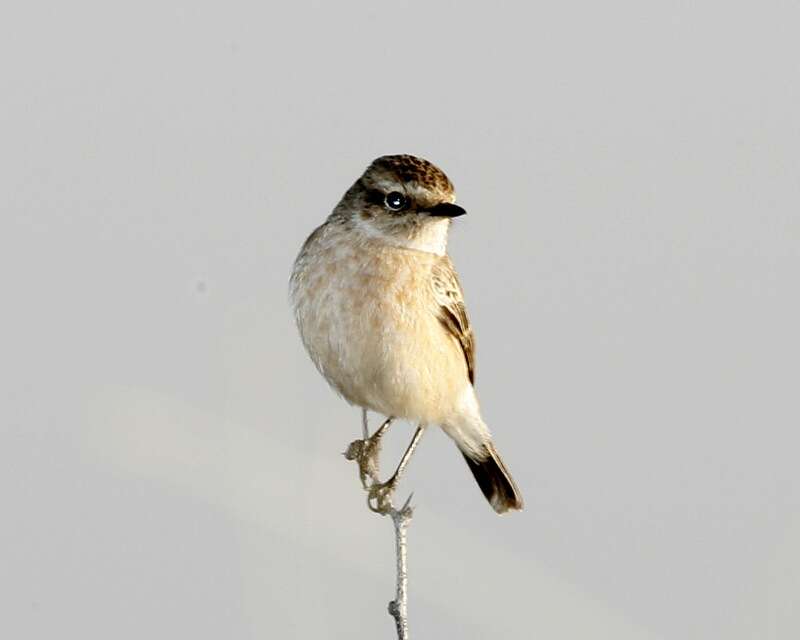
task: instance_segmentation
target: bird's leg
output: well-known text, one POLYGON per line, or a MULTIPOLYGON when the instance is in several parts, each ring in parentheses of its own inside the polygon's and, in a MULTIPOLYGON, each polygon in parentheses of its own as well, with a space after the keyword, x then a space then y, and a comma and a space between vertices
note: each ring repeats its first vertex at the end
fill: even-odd
POLYGON ((366 408, 362 408, 362 427, 363 439, 365 440, 369 438, 369 430, 367 410, 366 408))
POLYGON ((380 513, 387 513, 392 509, 391 497, 425 430, 424 425, 418 426, 412 439, 394 473, 386 482, 380 483, 374 480, 368 491, 368 505, 371 510, 380 513), (373 507, 373 499, 376 503, 373 507))
POLYGON ((389 416, 373 435, 370 437, 366 417, 366 410, 364 410, 362 416, 363 439, 351 442, 345 454, 346 459, 358 461, 360 479, 365 490, 369 490, 370 486, 378 483, 378 469, 381 438, 395 418, 389 416))

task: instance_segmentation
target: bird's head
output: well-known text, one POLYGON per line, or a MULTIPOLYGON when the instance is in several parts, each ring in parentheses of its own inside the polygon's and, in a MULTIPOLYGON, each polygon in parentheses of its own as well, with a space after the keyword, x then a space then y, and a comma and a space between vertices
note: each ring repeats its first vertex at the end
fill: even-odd
POLYGON ((464 209, 454 204, 455 195, 452 183, 440 169, 426 160, 410 155, 391 155, 380 157, 371 163, 364 173, 347 192, 333 213, 351 222, 354 230, 373 238, 381 239, 393 245, 441 254, 445 252, 448 227, 451 219, 466 213, 464 209))

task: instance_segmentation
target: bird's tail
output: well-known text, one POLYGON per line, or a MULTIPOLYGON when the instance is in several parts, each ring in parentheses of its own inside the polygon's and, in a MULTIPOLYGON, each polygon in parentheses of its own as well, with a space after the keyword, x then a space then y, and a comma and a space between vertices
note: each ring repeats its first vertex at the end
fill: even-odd
POLYGON ((467 463, 484 495, 496 512, 502 514, 509 510, 521 510, 523 506, 523 501, 520 491, 496 450, 491 442, 483 446, 481 452, 485 456, 476 458, 472 455, 462 452, 467 463))

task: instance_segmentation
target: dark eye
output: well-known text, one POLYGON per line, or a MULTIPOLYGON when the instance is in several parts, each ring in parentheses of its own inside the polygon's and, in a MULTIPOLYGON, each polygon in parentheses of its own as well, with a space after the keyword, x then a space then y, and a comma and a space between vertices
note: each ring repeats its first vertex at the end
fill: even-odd
POLYGON ((398 211, 404 209, 408 205, 406 197, 402 194, 398 192, 391 192, 385 196, 385 203, 388 208, 394 211, 398 211))

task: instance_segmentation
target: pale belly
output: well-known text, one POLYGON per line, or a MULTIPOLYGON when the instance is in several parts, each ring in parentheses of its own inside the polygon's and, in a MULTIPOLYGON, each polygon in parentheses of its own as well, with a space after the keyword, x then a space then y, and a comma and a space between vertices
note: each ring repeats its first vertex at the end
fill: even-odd
POLYGON ((369 259, 339 250, 306 267, 301 285, 294 294, 298 323, 304 343, 316 365, 331 385, 351 403, 384 414, 426 423, 442 424, 455 410, 468 381, 464 357, 455 341, 445 332, 438 318, 437 307, 430 284, 430 269, 435 256, 389 248, 381 251, 369 259))

